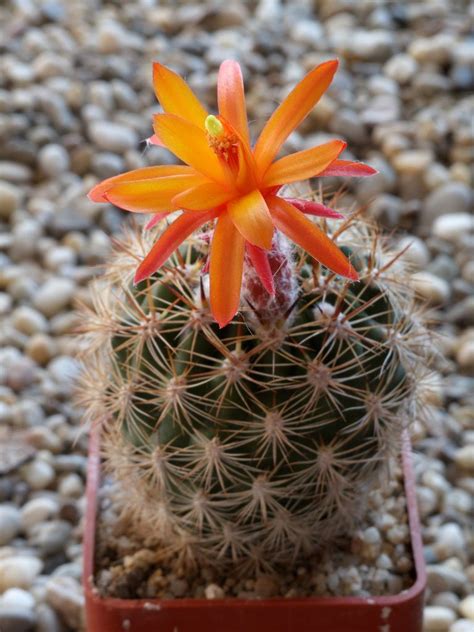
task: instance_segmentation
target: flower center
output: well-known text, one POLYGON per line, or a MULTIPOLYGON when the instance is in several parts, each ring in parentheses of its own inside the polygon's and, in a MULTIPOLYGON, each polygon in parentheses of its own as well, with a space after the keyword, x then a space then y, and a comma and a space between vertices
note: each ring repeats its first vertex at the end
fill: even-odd
POLYGON ((238 139, 235 133, 218 117, 210 114, 206 119, 204 124, 207 132, 208 142, 210 146, 218 157, 222 160, 234 170, 238 171, 238 139))

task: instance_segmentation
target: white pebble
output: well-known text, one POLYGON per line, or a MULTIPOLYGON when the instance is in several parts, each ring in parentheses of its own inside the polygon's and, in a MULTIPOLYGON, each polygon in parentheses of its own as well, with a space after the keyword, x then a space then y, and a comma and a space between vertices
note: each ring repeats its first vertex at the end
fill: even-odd
POLYGON ((447 302, 450 296, 450 288, 447 281, 435 275, 428 272, 417 272, 411 276, 413 284, 415 290, 421 298, 426 300, 431 304, 441 304, 447 302))
POLYGON ((16 537, 20 529, 20 513, 16 507, 8 505, 0 505, 0 547, 10 543, 12 539, 16 537))
POLYGON ((34 490, 39 490, 47 488, 53 481, 55 477, 55 472, 52 466, 44 460, 36 459, 20 468, 23 480, 34 490))
POLYGON ((451 624, 455 621, 456 617, 454 612, 447 608, 439 606, 426 606, 424 610, 423 623, 423 632, 448 632, 451 624))
POLYGON ((30 530, 35 525, 55 517, 59 511, 59 505, 57 501, 50 497, 44 496, 29 500, 21 509, 21 522, 22 528, 26 531, 30 530))
POLYGON ((441 215, 435 219, 432 229, 433 234, 438 237, 457 244, 465 235, 467 233, 474 231, 474 215, 467 213, 452 213, 441 215))
POLYGON ((89 127, 89 134, 92 141, 100 148, 111 152, 120 153, 133 148, 138 144, 138 137, 135 131, 122 125, 106 121, 92 121, 89 127))
POLYGON ((35 605, 35 600, 33 596, 28 592, 20 588, 10 588, 3 593, 0 598, 0 606, 11 607, 15 607, 28 610, 32 610, 35 605))
POLYGON ((449 632, 474 632, 474 622, 466 619, 460 619, 452 624, 450 628, 449 627, 449 632))
POLYGON ((33 298, 33 302, 36 308, 40 310, 44 315, 48 317, 52 316, 60 311, 68 305, 74 294, 75 290, 75 285, 73 281, 63 278, 53 278, 45 282, 35 294, 33 298))
POLYGON ((42 562, 36 557, 24 555, 16 555, 0 559, 0 593, 14 587, 21 588, 28 588, 36 577, 40 574, 43 566, 42 562))
POLYGON ((402 238, 397 245, 397 251, 401 251, 406 250, 402 256, 403 260, 409 263, 417 270, 423 269, 428 263, 430 259, 429 251, 424 241, 417 237, 411 235, 402 238))
POLYGON ((460 602, 459 607, 459 611, 462 616, 474 622, 474 593, 466 597, 460 602))
POLYGON ((70 163, 68 153, 62 145, 56 144, 49 144, 41 148, 38 156, 39 164, 43 173, 51 177, 57 176, 67 171, 70 163))

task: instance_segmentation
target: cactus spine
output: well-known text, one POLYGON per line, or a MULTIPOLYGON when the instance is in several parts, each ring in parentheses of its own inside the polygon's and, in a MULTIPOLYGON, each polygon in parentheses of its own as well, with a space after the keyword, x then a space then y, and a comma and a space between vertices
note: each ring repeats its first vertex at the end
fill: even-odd
POLYGON ((231 324, 219 330, 208 311, 205 273, 206 240, 195 236, 151 278, 134 287, 132 280, 138 257, 150 246, 150 237, 132 230, 94 290, 94 304, 87 317, 82 395, 90 421, 102 424, 104 463, 124 485, 128 507, 138 527, 158 537, 169 551, 178 551, 185 562, 203 562, 222 568, 227 566, 263 568, 294 560, 331 540, 354 522, 364 504, 360 501, 398 446, 401 430, 417 413, 419 384, 422 377, 424 336, 398 256, 389 254, 372 228, 348 220, 335 235, 361 276, 360 282, 348 282, 321 268, 301 251, 291 254, 281 235, 275 238, 270 259, 277 291, 271 300, 247 263, 241 311, 231 324))

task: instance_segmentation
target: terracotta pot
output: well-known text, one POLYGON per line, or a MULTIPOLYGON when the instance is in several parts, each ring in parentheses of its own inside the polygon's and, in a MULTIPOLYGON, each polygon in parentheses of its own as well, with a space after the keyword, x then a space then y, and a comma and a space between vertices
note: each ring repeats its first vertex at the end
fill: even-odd
POLYGON ((408 510, 412 549, 415 565, 415 582, 409 589, 395 596, 366 598, 350 597, 324 597, 310 598, 247 600, 235 598, 211 601, 203 599, 151 600, 126 600, 100 597, 93 583, 97 501, 97 494, 100 478, 99 438, 97 433, 91 436, 88 470, 86 521, 84 539, 84 585, 86 601, 87 632, 345 632, 421 632, 423 600, 426 578, 415 492, 414 476, 411 464, 411 448, 409 439, 405 437, 403 447, 403 471, 408 510))

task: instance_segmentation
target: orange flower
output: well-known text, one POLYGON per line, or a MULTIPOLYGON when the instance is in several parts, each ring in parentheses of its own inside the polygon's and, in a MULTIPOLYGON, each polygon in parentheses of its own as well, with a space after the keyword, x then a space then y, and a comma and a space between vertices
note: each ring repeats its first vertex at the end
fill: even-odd
POLYGON ((96 186, 88 196, 95 202, 110 202, 128 211, 154 214, 148 228, 171 212, 181 210, 182 214, 164 230, 136 271, 135 283, 154 273, 192 232, 207 222, 215 223, 210 252, 210 301, 212 313, 221 327, 232 319, 239 306, 245 251, 269 293, 273 293, 273 283, 266 252, 271 248, 274 229, 280 230, 320 262, 335 272, 350 279, 358 279, 356 271, 338 248, 305 214, 339 218, 343 215, 320 204, 304 200, 285 199, 277 195, 282 185, 318 176, 366 176, 375 173, 374 169, 360 163, 337 159, 347 144, 339 139, 274 160, 287 138, 309 113, 328 87, 338 66, 338 61, 327 61, 310 71, 278 107, 265 125, 254 147, 250 143, 242 76, 238 62, 227 60, 222 63, 218 77, 218 116, 210 115, 181 77, 158 63, 154 63, 154 84, 156 95, 165 112, 154 116, 154 133, 149 142, 168 147, 185 165, 147 167, 110 178, 96 186))

